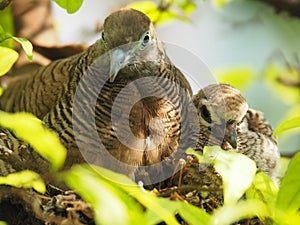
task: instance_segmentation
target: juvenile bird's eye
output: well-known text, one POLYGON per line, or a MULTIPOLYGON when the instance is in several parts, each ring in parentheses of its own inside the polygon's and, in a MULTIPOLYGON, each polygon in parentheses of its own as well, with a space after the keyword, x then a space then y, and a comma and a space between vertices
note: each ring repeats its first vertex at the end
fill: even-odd
POLYGON ((151 39, 150 32, 148 31, 146 32, 142 35, 141 42, 142 46, 144 46, 144 47, 149 43, 151 39))
POLYGON ((201 115, 202 117, 206 122, 210 123, 212 122, 210 113, 207 108, 207 107, 203 105, 200 110, 201 110, 201 115))

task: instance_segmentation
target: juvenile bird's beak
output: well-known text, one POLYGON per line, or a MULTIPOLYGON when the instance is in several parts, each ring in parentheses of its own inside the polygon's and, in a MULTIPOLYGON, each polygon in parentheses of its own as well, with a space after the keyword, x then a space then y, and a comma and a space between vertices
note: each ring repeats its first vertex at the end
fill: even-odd
POLYGON ((131 57, 131 51, 129 50, 126 51, 122 49, 118 48, 114 50, 113 50, 110 55, 110 68, 109 72, 110 82, 113 82, 115 79, 119 71, 128 64, 131 57))
POLYGON ((234 148, 238 147, 237 146, 237 136, 236 129, 235 125, 231 124, 226 124, 226 127, 224 135, 224 139, 234 148))

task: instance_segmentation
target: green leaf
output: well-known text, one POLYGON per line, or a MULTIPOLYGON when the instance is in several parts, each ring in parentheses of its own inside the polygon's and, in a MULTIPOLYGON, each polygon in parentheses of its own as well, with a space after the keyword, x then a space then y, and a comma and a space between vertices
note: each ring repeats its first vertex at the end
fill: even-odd
POLYGON ((126 8, 132 8, 140 11, 146 14, 153 22, 157 20, 160 14, 160 12, 156 3, 152 1, 137 1, 132 3, 131 3, 126 6, 126 8))
POLYGON ((230 152, 222 150, 219 146, 206 146, 204 149, 204 155, 208 155, 209 158, 215 158, 213 162, 214 166, 216 170, 222 177, 223 184, 224 188, 224 204, 228 205, 236 203, 250 186, 252 182, 256 172, 256 166, 255 162, 246 156, 242 154, 234 152, 230 152))
MULTIPOLYGON (((76 181, 72 182, 72 176, 68 177, 66 181, 70 186, 76 190, 78 184, 82 190, 87 186, 84 180, 86 176, 85 174, 92 174, 93 179, 98 179, 101 185, 105 185, 108 189, 123 199, 123 203, 116 203, 120 208, 119 210, 125 209, 130 210, 126 213, 131 213, 129 217, 130 223, 135 223, 135 219, 130 217, 138 217, 134 212, 133 206, 127 206, 128 200, 128 196, 135 199, 139 202, 145 207, 156 215, 162 220, 163 220, 168 224, 178 224, 172 212, 165 208, 161 205, 159 200, 156 196, 140 187, 130 179, 123 174, 119 174, 101 167, 85 165, 76 165, 71 169, 71 173, 75 171, 79 173, 78 178, 76 181)), ((86 192, 83 197, 87 202, 92 202, 95 197, 99 199, 99 200, 105 198, 105 196, 95 196, 96 194, 101 195, 97 188, 92 187, 94 191, 86 192)), ((147 217, 146 216, 141 220, 136 223, 139 224, 143 221, 143 223, 147 224, 147 217)), ((96 212, 101 209, 95 208, 96 212)), ((110 222, 111 223, 102 223, 105 224, 114 224, 110 222)), ((142 215, 138 210, 138 214, 139 213, 141 217, 142 215)))
POLYGON ((219 8, 223 8, 224 7, 228 4, 232 2, 234 0, 213 0, 214 5, 219 8))
MULTIPOLYGON (((0 10, 0 19, 1 17, 0 24, 0 40, 1 38, 1 33, 5 31, 4 30, 9 33, 13 33, 14 31, 13 17, 11 7, 12 9, 11 4, 10 6, 5 8, 4 10, 0 10)), ((0 43, 1 46, 6 47, 13 48, 13 41, 11 40, 10 40, 0 43)))
POLYGON ((11 36, 11 38, 21 44, 21 45, 27 56, 30 61, 32 61, 32 57, 33 47, 31 43, 31 42, 24 38, 22 38, 11 36))
POLYGON ((282 180, 278 194, 277 201, 276 199, 276 204, 277 208, 287 211, 292 213, 298 211, 300 206, 300 175, 299 177, 300 171, 300 152, 298 152, 291 160, 288 167, 286 174, 282 180))
POLYGON ((219 69, 214 71, 214 73, 216 76, 218 81, 224 83, 228 83, 241 90, 244 90, 254 81, 255 77, 254 72, 251 68, 247 67, 236 67, 238 68, 223 69, 219 69))
POLYGON ((52 169, 56 170, 60 168, 63 164, 65 160, 66 156, 66 150, 59 140, 57 136, 52 131, 48 130, 43 126, 43 122, 31 114, 22 112, 13 114, 0 111, 0 126, 7 128, 13 131, 17 136, 30 144, 37 152, 48 160, 49 160, 52 166, 52 169))
POLYGON ((189 14, 195 11, 196 7, 196 6, 195 2, 194 2, 190 0, 186 0, 184 1, 179 3, 179 5, 182 11, 185 13, 189 14))
POLYGON ((235 204, 231 205, 226 205, 216 210, 213 215, 211 219, 210 224, 217 225, 233 224, 233 223, 241 220, 246 218, 250 218, 258 216, 260 218, 269 217, 270 215, 269 209, 267 205, 262 202, 258 200, 248 200, 246 201, 241 201, 235 204))
POLYGON ((0 221, 0 225, 7 225, 7 223, 3 221, 0 221))
POLYGON ((173 203, 177 205, 177 210, 180 215, 184 220, 186 222, 189 224, 193 225, 197 225, 199 224, 204 225, 208 225, 211 218, 211 215, 210 215, 204 211, 204 210, 190 204, 183 202, 178 201, 173 203))
POLYGON ((16 51, 9 48, 4 47, 0 47, 0 76, 1 76, 7 73, 16 61, 17 60, 19 55, 18 54, 16 51))
POLYGON ((77 165, 64 175, 64 180, 67 184, 84 198, 88 202, 91 204, 95 212, 95 219, 98 224, 114 224, 118 225, 129 224, 138 224, 142 221, 145 221, 145 216, 140 205, 131 197, 125 193, 119 188, 117 184, 107 180, 98 174, 93 171, 90 167, 86 166, 77 165))
POLYGON ((300 116, 296 116, 298 117, 291 118, 282 122, 276 129, 273 133, 273 135, 276 135, 285 131, 296 128, 300 128, 300 116))
POLYGON ((188 22, 190 21, 187 17, 176 12, 169 10, 171 9, 165 10, 161 10, 157 4, 152 1, 138 1, 129 4, 125 7, 130 8, 132 8, 140 11, 144 13, 150 18, 153 23, 157 24, 161 24, 168 21, 175 19, 177 19, 188 22))
POLYGON ((4 32, 4 31, 0 24, 0 42, 2 42, 8 39, 12 39, 16 41, 21 44, 21 45, 27 56, 30 61, 32 60, 32 55, 33 47, 31 43, 27 39, 23 38, 15 37, 9 34, 4 32))
POLYGON ((299 82, 299 71, 295 68, 286 68, 286 66, 282 66, 277 63, 270 63, 266 68, 264 72, 264 75, 265 81, 268 86, 275 94, 277 96, 283 101, 288 104, 293 105, 298 104, 299 100, 300 100, 299 95, 300 97, 300 89, 287 86, 278 81, 279 78, 286 80, 297 82, 299 82))
POLYGON ((157 197, 152 194, 151 193, 141 189, 141 188, 130 179, 124 175, 115 173, 109 170, 99 167, 93 166, 92 168, 98 173, 96 174, 101 174, 104 178, 111 182, 117 183, 118 187, 122 188, 121 189, 135 198, 143 205, 149 210, 150 210, 157 215, 168 224, 178 224, 178 223, 174 216, 172 210, 171 212, 167 209, 162 206, 159 201, 157 197))
POLYGON ((260 172, 255 175, 255 176, 251 186, 247 191, 246 193, 247 199, 256 199, 260 200, 270 206, 274 206, 277 197, 278 189, 277 187, 271 179, 264 173, 260 172))
POLYGON ((76 13, 74 12, 78 11, 81 6, 83 2, 83 0, 54 0, 59 6, 65 9, 66 9, 69 14, 76 13))
POLYGON ((192 155, 198 159, 199 163, 202 163, 204 161, 204 157, 203 156, 198 153, 200 152, 196 152, 194 149, 190 148, 189 148, 186 150, 186 154, 188 154, 192 155))
POLYGON ((43 181, 38 174, 32 171, 28 170, 25 170, 20 172, 14 173, 12 173, 5 177, 1 177, 0 175, 0 184, 3 185, 8 185, 20 188, 32 188, 41 193, 45 193, 46 191, 46 187, 43 181))
MULTIPOLYGON (((186 223, 193 225, 194 224, 208 225, 211 216, 202 209, 185 202, 179 201, 172 201, 168 199, 164 198, 158 198, 160 205, 167 209, 168 209, 168 211, 174 214, 179 213, 180 215, 186 223)), ((157 224, 162 221, 160 217, 149 210, 147 210, 147 216, 149 220, 149 224, 157 224)))

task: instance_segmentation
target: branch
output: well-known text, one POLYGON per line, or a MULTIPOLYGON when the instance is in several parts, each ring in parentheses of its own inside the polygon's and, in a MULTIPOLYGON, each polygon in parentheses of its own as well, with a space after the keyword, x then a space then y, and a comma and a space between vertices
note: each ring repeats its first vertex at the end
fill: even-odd
POLYGON ((286 12, 290 15, 294 17, 296 17, 300 18, 300 5, 297 1, 289 0, 258 0, 260 1, 268 4, 272 6, 276 9, 277 12, 282 12, 282 11, 286 12))
POLYGON ((13 0, 2 0, 4 1, 0 2, 0 10, 4 10, 12 1, 13 0))

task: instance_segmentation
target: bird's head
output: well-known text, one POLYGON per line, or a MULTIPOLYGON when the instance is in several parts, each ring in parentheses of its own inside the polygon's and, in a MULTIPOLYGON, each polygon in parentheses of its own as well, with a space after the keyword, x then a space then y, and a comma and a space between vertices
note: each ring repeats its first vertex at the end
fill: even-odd
POLYGON ((109 53, 110 57, 110 81, 113 82, 120 70, 128 65, 131 65, 149 61, 156 61, 158 62, 164 50, 161 43, 157 41, 156 34, 152 22, 146 15, 139 11, 132 9, 121 9, 109 15, 105 20, 101 40, 105 47, 105 51, 109 53))
POLYGON ((198 114, 200 125, 205 127, 212 132, 212 135, 217 136, 230 144, 235 149, 237 145, 237 138, 236 127, 242 120, 246 114, 248 107, 246 100, 237 89, 227 84, 214 84, 206 87, 199 91, 197 95, 194 96, 193 100, 198 112, 198 114))

